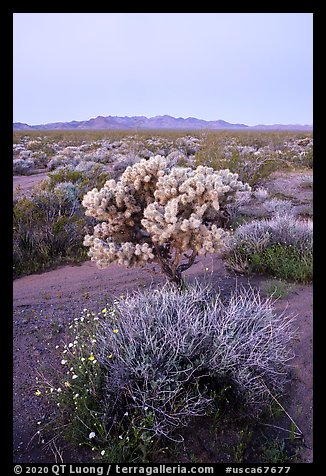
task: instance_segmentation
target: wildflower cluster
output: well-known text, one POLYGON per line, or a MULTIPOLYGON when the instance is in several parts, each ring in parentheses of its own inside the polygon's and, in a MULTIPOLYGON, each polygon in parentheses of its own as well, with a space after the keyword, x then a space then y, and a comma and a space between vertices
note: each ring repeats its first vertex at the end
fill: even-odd
POLYGON ((37 385, 35 395, 54 400, 58 408, 56 418, 61 417, 62 424, 66 425, 66 432, 73 441, 86 443, 95 450, 100 441, 107 436, 103 412, 101 408, 101 376, 97 354, 97 329, 99 321, 104 318, 111 319, 113 335, 116 330, 115 318, 116 314, 109 305, 97 313, 84 309, 80 316, 75 318, 73 322, 69 327, 69 340, 56 347, 62 352, 60 357, 61 377, 57 385, 42 375, 41 379, 37 377, 37 385))
MULTIPOLYGON (((62 425, 56 417, 55 425, 77 443, 87 445, 104 461, 118 461, 147 462, 151 451, 166 438, 175 441, 182 441, 178 429, 188 424, 191 418, 216 411, 224 398, 234 403, 247 414, 258 415, 270 401, 270 395, 282 393, 287 377, 288 362, 292 356, 287 344, 294 336, 290 316, 275 315, 270 300, 262 300, 257 292, 251 289, 237 289, 227 302, 223 302, 211 287, 197 283, 182 293, 168 283, 161 288, 122 297, 95 314, 85 310, 71 325, 71 337, 63 346, 60 361, 63 377, 56 385, 46 381, 46 397, 55 399, 62 418, 62 425)), ((44 393, 38 381, 37 395, 44 393)))

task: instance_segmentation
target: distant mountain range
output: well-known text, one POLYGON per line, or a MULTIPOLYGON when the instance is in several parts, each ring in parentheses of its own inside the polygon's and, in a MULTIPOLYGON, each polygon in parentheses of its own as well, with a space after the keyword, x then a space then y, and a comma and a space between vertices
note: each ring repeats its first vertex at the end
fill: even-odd
POLYGON ((13 130, 88 130, 92 129, 97 130, 146 130, 155 129, 178 130, 197 130, 201 129, 214 130, 235 130, 246 129, 269 130, 292 130, 313 131, 313 125, 286 124, 262 125, 249 126, 245 124, 234 124, 221 120, 212 120, 208 121, 192 117, 184 118, 177 118, 167 115, 148 118, 144 116, 121 117, 117 116, 100 116, 83 121, 59 122, 34 125, 18 122, 13 123, 13 130))

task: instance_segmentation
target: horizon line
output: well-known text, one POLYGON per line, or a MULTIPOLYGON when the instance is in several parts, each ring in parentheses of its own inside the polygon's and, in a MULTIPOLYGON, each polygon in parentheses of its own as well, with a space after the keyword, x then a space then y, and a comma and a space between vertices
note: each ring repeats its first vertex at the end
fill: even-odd
POLYGON ((185 117, 181 116, 176 117, 168 114, 157 115, 153 116, 137 115, 130 115, 132 116, 124 115, 125 116, 112 115, 110 114, 106 116, 101 114, 96 116, 85 119, 59 120, 47 122, 40 122, 32 124, 27 122, 19 121, 13 121, 13 125, 16 124, 25 124, 32 127, 44 125, 63 123, 80 122, 85 122, 96 119, 101 118, 142 118, 149 119, 162 118, 166 117, 178 120, 178 119, 187 120, 191 119, 206 122, 224 122, 228 124, 236 125, 237 124, 248 127, 269 126, 284 126, 288 125, 295 126, 307 126, 312 127, 313 123, 288 122, 286 123, 277 122, 271 123, 267 123, 261 122, 257 124, 251 125, 241 122, 230 122, 223 119, 204 119, 193 116, 189 116, 185 117))

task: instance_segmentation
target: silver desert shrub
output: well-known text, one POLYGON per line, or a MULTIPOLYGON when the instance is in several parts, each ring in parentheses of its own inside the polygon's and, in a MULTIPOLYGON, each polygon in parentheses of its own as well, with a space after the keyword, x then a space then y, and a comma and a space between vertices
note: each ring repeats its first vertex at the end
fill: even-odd
POLYGON ((214 403, 213 388, 217 391, 230 388, 238 406, 246 414, 256 417, 271 399, 271 394, 280 395, 284 391, 289 368, 288 363, 293 357, 289 345, 294 334, 293 317, 274 313, 271 299, 263 300, 256 290, 242 288, 236 289, 228 300, 223 302, 210 285, 191 284, 183 294, 167 283, 160 289, 150 289, 144 292, 138 292, 116 301, 107 317, 100 320, 97 330, 94 355, 101 367, 103 387, 101 391, 109 428, 124 415, 124 421, 127 427, 130 421, 139 428, 151 414, 151 426, 145 430, 156 436, 176 437, 177 427, 186 425, 191 417, 207 414, 214 403))

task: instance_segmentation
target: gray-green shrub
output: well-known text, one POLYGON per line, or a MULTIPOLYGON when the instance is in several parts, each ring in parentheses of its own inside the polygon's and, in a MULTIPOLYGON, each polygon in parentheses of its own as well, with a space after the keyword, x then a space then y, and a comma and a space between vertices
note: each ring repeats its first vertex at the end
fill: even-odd
POLYGON ((278 396, 285 391, 290 361, 293 356, 289 346, 295 333, 292 316, 274 313, 271 299, 262 299, 256 290, 237 288, 228 299, 224 298, 210 286, 195 283, 181 293, 173 286, 166 284, 161 288, 138 292, 118 299, 97 314, 86 309, 73 322, 71 334, 63 349, 61 364, 67 371, 53 383, 45 376, 45 398, 54 398, 60 405, 59 410, 63 420, 55 420, 55 429, 59 428, 76 443, 89 444, 112 461, 147 462, 154 445, 160 445, 163 437, 181 442, 179 428, 188 424, 194 417, 208 414, 227 407, 238 415, 256 417, 270 402, 272 394, 278 396), (89 441, 91 431, 95 435, 94 440, 89 441))
POLYGON ((227 302, 222 302, 219 294, 215 294, 210 286, 202 286, 197 283, 181 293, 168 285, 158 289, 134 293, 114 305, 115 319, 109 318, 101 321, 96 336, 96 350, 94 354, 102 367, 104 387, 102 393, 106 408, 109 425, 114 424, 115 418, 127 411, 130 415, 139 415, 140 420, 146 416, 146 409, 153 413, 152 434, 169 436, 174 429, 187 423, 191 417, 206 414, 213 403, 211 390, 230 386, 240 405, 252 415, 257 415, 270 400, 270 392, 278 394, 284 390, 287 374, 287 363, 291 357, 288 344, 292 337, 290 319, 283 315, 279 317, 273 312, 271 300, 262 300, 258 292, 251 289, 238 288, 227 302))
POLYGON ((24 175, 29 175, 34 166, 34 161, 31 159, 25 159, 19 158, 13 160, 13 174, 24 175))
POLYGON ((313 255, 313 220, 301 220, 290 214, 282 213, 268 219, 254 220, 238 227, 228 243, 224 256, 229 266, 236 271, 245 272, 257 271, 269 273, 280 278, 297 280, 303 282, 308 282, 312 280, 313 255))

